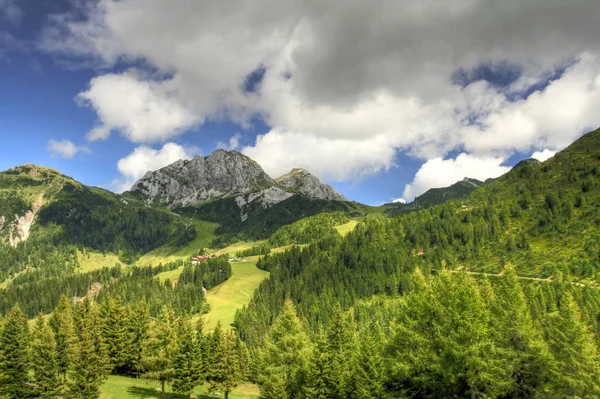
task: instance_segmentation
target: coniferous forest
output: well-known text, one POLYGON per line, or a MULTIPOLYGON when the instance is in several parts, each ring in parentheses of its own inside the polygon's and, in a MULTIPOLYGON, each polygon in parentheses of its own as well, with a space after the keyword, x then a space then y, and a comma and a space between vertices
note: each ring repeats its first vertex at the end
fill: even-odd
MULTIPOLYGON (((234 276, 231 260, 225 253, 196 263, 175 261, 152 265, 123 264, 83 272, 76 259, 80 249, 114 250, 122 260, 130 260, 162 245, 177 248, 195 240, 195 232, 184 239, 187 217, 136 204, 122 212, 125 221, 112 216, 109 197, 76 187, 77 195, 93 195, 102 208, 60 202, 40 211, 39 235, 15 247, 0 246, 0 270, 12 279, 0 292, 0 398, 100 398, 101 386, 111 374, 157 382, 161 397, 167 398, 167 389, 188 398, 199 385, 226 398, 242 383, 256 383, 263 398, 600 398, 600 130, 588 134, 546 162, 522 161, 505 175, 471 192, 468 198, 458 197, 416 210, 389 213, 356 205, 350 215, 338 209, 298 220, 273 230, 269 238, 230 255, 255 258, 258 269, 269 273, 229 325, 206 326, 202 316, 210 312, 207 296, 234 276), (349 222, 358 208, 364 209, 355 228, 343 235, 336 229, 349 222), (155 230, 145 230, 145 219, 156 220, 155 230), (87 221, 94 225, 93 233, 84 233, 87 221), (177 272, 176 280, 158 277, 177 272)), ((244 232, 228 225, 229 236, 244 232)))

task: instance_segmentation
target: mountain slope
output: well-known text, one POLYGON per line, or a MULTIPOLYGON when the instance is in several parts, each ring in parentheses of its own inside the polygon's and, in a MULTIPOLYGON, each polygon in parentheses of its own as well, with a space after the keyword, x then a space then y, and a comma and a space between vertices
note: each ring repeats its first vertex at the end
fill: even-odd
POLYGON ((395 216, 404 213, 417 210, 422 209, 441 204, 447 201, 455 199, 466 198, 475 190, 493 180, 489 179, 485 182, 470 178, 465 177, 464 179, 455 183, 450 186, 441 188, 434 188, 427 191, 423 194, 415 198, 413 202, 407 204, 401 203, 384 204, 384 212, 391 216, 395 216))
POLYGON ((7 243, 14 247, 19 243, 28 240, 33 225, 37 219, 39 212, 43 205, 51 203, 59 192, 66 186, 80 186, 79 183, 55 170, 32 165, 24 165, 0 173, 0 243, 7 243))

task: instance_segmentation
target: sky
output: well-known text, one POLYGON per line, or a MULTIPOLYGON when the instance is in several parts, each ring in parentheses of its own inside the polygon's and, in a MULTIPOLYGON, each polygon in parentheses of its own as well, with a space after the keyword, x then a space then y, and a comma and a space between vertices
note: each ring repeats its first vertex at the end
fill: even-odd
POLYGON ((0 0, 0 171, 26 162, 54 168, 82 182, 120 192, 127 189, 148 170, 155 170, 183 158, 209 154, 217 148, 237 150, 255 160, 274 178, 297 166, 307 169, 353 200, 373 205, 394 201, 410 201, 430 188, 447 186, 467 176, 483 180, 503 174, 522 159, 534 157, 543 161, 588 131, 600 127, 600 3, 596 0, 412 0, 177 0, 0 0))

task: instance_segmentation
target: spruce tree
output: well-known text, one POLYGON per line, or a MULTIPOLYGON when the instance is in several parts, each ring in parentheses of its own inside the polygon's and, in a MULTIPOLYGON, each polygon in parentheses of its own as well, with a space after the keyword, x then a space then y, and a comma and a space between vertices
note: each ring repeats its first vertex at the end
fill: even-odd
POLYGON ((235 335, 232 331, 225 332, 220 341, 219 345, 216 349, 210 369, 208 380, 210 384, 210 392, 222 391, 225 399, 229 399, 229 394, 235 387, 241 383, 241 371, 235 335))
POLYGON ((106 378, 110 369, 110 364, 107 356, 106 349, 101 336, 101 322, 97 305, 88 299, 80 303, 76 307, 74 316, 78 323, 79 328, 77 332, 78 345, 78 350, 70 369, 68 386, 70 399, 92 399, 99 398, 100 394, 100 387, 106 378))
POLYGON ((370 399, 378 399, 386 397, 385 388, 386 369, 383 356, 384 342, 383 334, 378 323, 374 323, 365 330, 361 331, 359 337, 358 352, 353 363, 353 371, 352 376, 355 380, 355 389, 354 396, 359 398, 370 399))
POLYGON ((126 307, 122 305, 120 297, 113 298, 109 296, 103 299, 100 311, 102 326, 102 335, 111 367, 112 372, 124 371, 122 370, 128 363, 130 355, 129 351, 131 340, 129 333, 129 315, 126 307))
POLYGON ((287 398, 296 398, 302 395, 311 351, 311 347, 307 332, 298 317, 292 302, 288 300, 285 304, 282 314, 278 317, 270 329, 263 347, 260 353, 260 360, 262 367, 260 374, 261 397, 268 398, 282 397, 283 392, 287 398))
POLYGON ((196 325, 196 337, 195 341, 199 358, 197 366, 198 366, 198 377, 200 382, 202 383, 206 380, 209 364, 210 363, 209 354, 210 349, 209 346, 209 336, 204 331, 204 322, 202 318, 198 318, 196 325))
POLYGON ((32 332, 32 345, 31 352, 33 361, 32 363, 35 381, 35 396, 41 398, 58 398, 62 393, 64 388, 64 384, 58 372, 56 345, 53 331, 41 315, 37 319, 32 332))
POLYGON ((68 299, 62 296, 50 319, 49 324, 54 333, 56 344, 56 361, 58 374, 62 376, 63 382, 66 381, 67 373, 78 352, 77 343, 77 339, 75 331, 72 307, 68 299))
POLYGON ((196 341, 196 335, 193 330, 190 322, 184 319, 180 319, 177 323, 177 348, 175 356, 173 360, 173 390, 188 397, 194 388, 201 383, 200 379, 202 371, 200 348, 196 341))
POLYGON ((0 333, 0 396, 9 399, 19 399, 29 397, 32 393, 28 375, 31 363, 30 360, 30 337, 28 324, 26 316, 16 304, 9 313, 4 322, 2 330, 0 333))
POLYGON ((132 311, 129 321, 129 335, 130 341, 128 347, 128 366, 130 370, 135 371, 138 375, 141 371, 141 362, 143 350, 143 345, 148 336, 150 317, 148 305, 144 296, 141 301, 138 302, 132 311))
POLYGON ((549 383, 552 398, 588 398, 600 396, 600 355, 593 336, 585 324, 581 321, 578 307, 570 294, 566 294, 562 299, 559 312, 548 315, 545 324, 546 338, 553 356, 554 360, 550 370, 551 376, 549 383))
POLYGON ((144 349, 142 355, 141 364, 143 372, 142 377, 161 382, 161 395, 163 399, 166 398, 165 389, 165 384, 173 378, 174 373, 173 364, 173 360, 177 351, 177 339, 175 327, 175 317, 173 311, 168 306, 163 306, 160 313, 156 319, 150 323, 148 337, 144 343, 144 349))
POLYGON ((494 295, 489 300, 492 312, 492 333, 498 345, 504 352, 505 367, 511 371, 512 385, 510 389, 510 394, 518 397, 530 397, 543 392, 548 376, 546 371, 550 358, 549 350, 540 331, 534 326, 524 294, 519 283, 517 273, 513 266, 509 265, 504 270, 503 277, 494 283, 494 295))

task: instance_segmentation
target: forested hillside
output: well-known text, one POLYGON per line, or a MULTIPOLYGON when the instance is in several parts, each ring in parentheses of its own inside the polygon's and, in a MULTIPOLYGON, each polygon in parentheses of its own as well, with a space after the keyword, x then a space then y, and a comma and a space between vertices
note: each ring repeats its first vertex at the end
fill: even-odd
MULTIPOLYGON (((26 242, 0 247, 14 279, 0 292, 0 313, 7 314, 0 324, 0 397, 60 397, 62 391, 75 398, 97 398, 102 381, 109 373, 156 380, 163 386, 172 381, 174 391, 186 395, 202 384, 226 396, 243 380, 259 384, 263 398, 591 398, 600 396, 600 130, 588 134, 546 162, 523 160, 507 174, 472 191, 469 195, 390 218, 380 213, 367 214, 360 205, 344 202, 307 200, 298 195, 264 210, 255 210, 244 223, 226 199, 177 210, 182 216, 73 183, 53 194, 53 200, 39 208, 39 219, 26 242), (153 247, 184 245, 195 237, 187 232, 194 217, 221 222, 213 247, 239 239, 261 238, 265 241, 247 243, 236 256, 260 255, 257 266, 270 274, 252 295, 252 301, 237 312, 233 326, 221 326, 207 333, 199 317, 208 310, 203 289, 211 290, 233 274, 226 256, 211 258, 193 266, 188 259, 153 267, 135 266, 106 268, 78 273, 77 252, 89 248, 119 253, 122 259, 131 259, 153 247), (356 227, 343 237, 334 228, 349 221, 349 215, 362 217, 356 227), (31 330, 26 321, 40 314, 53 314, 47 323, 41 318, 31 330), (175 271, 177 282, 157 277, 175 271), (23 272, 24 265, 35 265, 23 272)), ((10 201, 12 209, 30 206, 24 195, 23 205, 10 201)))

